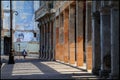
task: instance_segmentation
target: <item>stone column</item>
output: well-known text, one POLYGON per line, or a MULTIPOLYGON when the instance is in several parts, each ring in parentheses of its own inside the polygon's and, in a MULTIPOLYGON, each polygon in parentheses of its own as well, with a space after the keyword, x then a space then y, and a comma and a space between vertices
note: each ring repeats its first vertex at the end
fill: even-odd
POLYGON ((40 40, 39 38, 40 42, 40 52, 39 50, 40 54, 39 58, 41 59, 42 57, 42 24, 39 24, 40 28, 39 27, 40 31, 40 40))
POLYGON ((46 33, 45 26, 45 22, 43 25, 44 29, 43 27, 44 31, 44 45, 43 49, 44 47, 43 54, 43 59, 45 59, 45 53, 46 47, 45 49, 46 45, 45 43, 46 41, 46 35, 45 31, 46 33))
POLYGON ((45 60, 47 60, 47 21, 45 24, 45 60))
POLYGON ((83 66, 83 1, 76 1, 76 46, 77 60, 77 66, 83 66))
POLYGON ((99 72, 101 64, 101 53, 100 40, 100 14, 99 10, 100 6, 100 1, 93 1, 92 6, 92 13, 93 11, 92 16, 92 28, 93 32, 92 36, 93 42, 93 51, 92 58, 93 56, 92 65, 93 63, 92 67, 93 65, 92 70, 93 74, 95 74, 99 75, 99 72))
POLYGON ((46 20, 45 27, 45 60, 47 60, 47 29, 48 25, 46 20))
POLYGON ((39 58, 41 58, 41 45, 42 47, 41 40, 41 27, 40 22, 38 25, 40 37, 39 38, 40 42, 39 40, 39 58))
POLYGON ((55 60, 53 58, 53 53, 54 55, 53 50, 53 20, 51 23, 51 60, 55 60))
POLYGON ((60 53, 59 58, 61 62, 62 60, 63 53, 61 53, 62 49, 62 36, 63 38, 62 31, 62 26, 61 21, 62 17, 60 13, 59 14, 59 55, 60 53))
POLYGON ((71 64, 75 64, 75 6, 73 5, 69 5, 69 46, 70 54, 70 58, 69 63, 71 64))
POLYGON ((48 41, 49 43, 48 42, 49 48, 48 52, 49 56, 48 60, 52 59, 51 58, 51 54, 50 56, 51 52, 51 21, 49 21, 49 29, 48 27, 49 33, 48 31, 49 35, 48 39, 49 37, 48 41))
POLYGON ((50 38, 50 20, 48 23, 48 53, 47 51, 48 57, 48 61, 49 59, 50 55, 49 57, 50 45, 49 46, 50 42, 49 44, 50 38))
POLYGON ((44 55, 44 27, 42 23, 41 27, 42 26, 41 28, 42 36, 41 35, 42 39, 42 49, 41 47, 42 51, 41 49, 42 53, 41 51, 42 56, 41 59, 43 59, 44 55))
POLYGON ((55 14, 53 14, 53 59, 55 62, 55 55, 56 57, 55 50, 56 44, 55 46, 56 42, 56 18, 54 18, 55 14))
POLYGON ((42 25, 41 23, 40 30, 40 45, 41 43, 40 52, 40 60, 42 57, 42 52, 43 40, 42 41, 43 38, 43 34, 42 25))
POLYGON ((108 1, 101 1, 100 17, 101 18, 100 23, 101 27, 100 25, 100 29, 101 33, 100 31, 101 36, 100 34, 101 38, 100 36, 101 40, 101 65, 100 76, 103 77, 108 77, 108 73, 110 72, 111 66, 111 58, 110 60, 111 56, 110 54, 111 52, 111 39, 110 34, 111 36, 110 29, 111 31, 110 22, 110 18, 111 20, 110 15, 110 7, 108 5, 108 1))
POLYGON ((41 34, 40 39, 41 37, 41 44, 40 42, 41 46, 41 50, 40 53, 41 51, 41 55, 40 59, 42 59, 43 53, 43 26, 41 21, 41 29, 40 27, 41 34))
POLYGON ((60 21, 60 17, 61 19, 60 14, 59 12, 59 18, 58 22, 59 32, 58 37, 59 35, 58 42, 58 49, 59 53, 58 51, 59 55, 59 57, 58 55, 60 62, 61 60, 61 55, 60 50, 61 52, 60 43, 60 24, 61 26, 60 21))
POLYGON ((40 50, 40 60, 42 57, 42 45, 43 47, 42 40, 42 31, 43 33, 42 28, 42 22, 40 25, 40 45, 41 43, 40 50))
POLYGON ((58 24, 59 26, 58 21, 59 18, 57 16, 56 21, 56 53, 55 51, 56 55, 56 60, 59 60, 59 28, 58 24))
POLYGON ((112 6, 111 13, 111 23, 110 21, 111 25, 111 71, 110 78, 115 79, 119 79, 119 1, 111 1, 111 8, 112 6))
POLYGON ((49 38, 48 37, 48 33, 49 21, 47 16, 46 28, 46 58, 45 58, 47 61, 48 57, 48 44, 49 38))
POLYGON ((49 34, 50 32, 49 39, 49 46, 50 44, 49 48, 50 46, 49 53, 49 60, 53 59, 52 58, 52 54, 51 56, 52 52, 52 42, 51 44, 52 40, 52 22, 51 17, 50 15, 50 19, 49 28, 49 34))
POLYGON ((59 27, 60 25, 59 30, 59 44, 60 56, 60 60, 63 61, 64 52, 63 47, 64 49, 64 34, 63 30, 64 32, 63 27, 63 13, 62 13, 60 14, 59 15, 59 27), (62 52, 61 53, 61 51, 62 51, 62 52))
POLYGON ((64 13, 64 62, 67 63, 68 63, 68 55, 69 57, 68 53, 69 55, 68 50, 68 29, 69 25, 68 27, 69 23, 68 24, 69 20, 69 9, 65 9, 67 10, 64 10, 63 15, 64 13))
POLYGON ((85 43, 86 51, 86 63, 87 67, 86 65, 87 69, 87 70, 91 70, 92 68, 92 20, 91 11, 91 7, 92 3, 91 5, 92 2, 91 1, 87 1, 86 4, 86 31, 85 29, 86 35, 85 34, 86 38, 86 42, 85 40, 86 45, 85 43))

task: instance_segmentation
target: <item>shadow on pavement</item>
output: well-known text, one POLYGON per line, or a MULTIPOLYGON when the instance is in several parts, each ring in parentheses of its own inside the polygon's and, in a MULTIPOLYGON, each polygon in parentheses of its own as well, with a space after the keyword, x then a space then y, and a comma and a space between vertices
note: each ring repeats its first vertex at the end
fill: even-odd
POLYGON ((80 70, 88 72, 87 71, 86 69, 78 68, 78 67, 67 64, 60 62, 56 61, 56 62, 69 66, 80 70))
MULTIPOLYGON (((26 60, 22 59, 19 59, 14 61, 17 63, 13 64, 10 64, 10 65, 6 63, 2 68, 1 71, 2 72, 1 79, 72 79, 71 75, 69 74, 61 74, 52 68, 40 62, 44 62, 37 59, 24 59, 26 60), (18 75, 20 74, 15 75, 14 73, 14 76, 12 72, 13 72, 14 65, 18 63, 21 63, 18 65, 23 64, 30 63, 37 67, 40 71, 42 71, 43 74, 39 74, 35 73, 34 74, 26 75, 28 73, 26 72, 21 72, 25 74, 23 75, 18 75)), ((27 70, 31 70, 33 69, 29 69, 27 70)), ((23 71, 26 69, 23 70, 22 68, 21 71, 22 69, 23 71)), ((19 74, 19 71, 18 72, 19 74)))
POLYGON ((8 78, 9 79, 12 75, 14 64, 8 64, 10 65, 6 64, 2 67, 1 71, 1 75, 3 71, 5 75, 2 75, 1 78, 8 78), (8 75, 9 75, 9 76, 8 77, 8 75))
MULTIPOLYGON (((50 63, 46 65, 46 64, 43 63, 48 62, 54 62, 52 61, 43 61, 39 59, 35 59, 35 58, 33 59, 27 58, 25 59, 15 59, 15 63, 15 64, 13 64, 10 65, 6 64, 2 67, 1 72, 3 72, 2 75, 2 77, 0 78, 5 79, 77 79, 75 78, 80 79, 78 78, 83 79, 88 79, 88 77, 91 78, 96 78, 90 73, 76 73, 72 74, 74 73, 66 74, 68 73, 63 74, 57 71, 53 68, 48 66, 50 63), (29 72, 21 72, 24 73, 24 75, 19 74, 15 75, 12 75, 13 73, 12 74, 14 66, 16 64, 17 66, 17 64, 20 65, 25 63, 27 65, 28 62, 30 64, 29 67, 28 66, 24 68, 20 69, 24 71, 25 70, 29 72), (37 71, 37 69, 42 72, 34 72, 34 74, 31 72, 31 74, 27 75, 27 73, 30 73, 29 71, 34 70, 35 70, 33 67, 33 69, 31 68, 33 66, 36 68, 37 71), (30 68, 30 69, 28 69, 26 68, 30 68), (30 66, 31 65, 32 65, 31 67, 30 66)), ((73 68, 74 68, 84 71, 82 72, 87 72, 83 69, 74 67, 75 66, 71 66, 60 62, 54 61, 56 62, 64 65, 69 66, 73 68)), ((19 70, 18 73, 20 73, 19 70)))

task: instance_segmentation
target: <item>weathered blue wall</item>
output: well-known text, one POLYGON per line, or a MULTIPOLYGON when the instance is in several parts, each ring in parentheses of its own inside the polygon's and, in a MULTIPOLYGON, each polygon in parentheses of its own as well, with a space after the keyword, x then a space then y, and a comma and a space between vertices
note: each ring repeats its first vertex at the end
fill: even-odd
POLYGON ((22 34, 23 37, 24 35, 23 39, 19 40, 22 41, 32 41, 34 37, 33 32, 27 31, 29 32, 25 31, 27 32, 17 31, 18 30, 34 30, 34 5, 33 1, 15 1, 14 4, 15 8, 14 8, 18 13, 18 15, 13 17, 16 17, 14 18, 15 22, 14 30, 15 29, 16 30, 14 36, 14 42, 18 41, 18 40, 20 36, 18 36, 22 34))
MULTIPOLYGON (((36 32, 38 36, 39 32, 40 31, 36 29, 37 25, 35 22, 34 15, 34 11, 36 10, 34 10, 38 4, 35 4, 35 1, 12 1, 13 11, 17 11, 18 13, 17 17, 14 12, 13 15, 13 32, 14 30, 13 37, 13 44, 15 51, 18 51, 18 44, 20 44, 20 50, 21 52, 24 48, 25 49, 30 52, 38 52, 39 50, 39 46, 38 48, 39 42, 38 44, 39 40, 39 36, 35 37, 34 36, 34 32, 36 32), (32 47, 31 45, 32 43, 32 47), (33 49, 35 50, 32 50, 33 49)), ((4 19, 4 29, 9 29, 10 21, 10 19, 9 21, 10 17, 9 13, 3 13, 5 14, 4 19)), ((10 2, 8 1, 3 1, 3 8, 6 9, 10 9, 10 2)), ((5 32, 4 34, 6 34, 5 32)))
POLYGON ((19 15, 18 13, 18 16, 15 17, 16 22, 15 20, 16 25, 16 27, 15 25, 16 29, 21 30, 33 30, 34 26, 34 21, 33 17, 34 13, 34 8, 33 4, 34 6, 33 1, 16 1, 16 5, 15 3, 16 7, 16 9, 14 10, 18 11, 19 15))

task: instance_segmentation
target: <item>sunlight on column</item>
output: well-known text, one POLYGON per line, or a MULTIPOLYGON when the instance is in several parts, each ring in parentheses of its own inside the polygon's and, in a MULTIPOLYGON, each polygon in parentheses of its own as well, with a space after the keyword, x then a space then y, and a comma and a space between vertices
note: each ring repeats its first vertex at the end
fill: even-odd
POLYGON ((18 75, 29 75, 40 74, 44 74, 42 71, 31 63, 16 63, 13 68, 12 76, 13 74, 13 76, 18 75), (28 65, 29 65, 29 66, 28 67, 28 65))

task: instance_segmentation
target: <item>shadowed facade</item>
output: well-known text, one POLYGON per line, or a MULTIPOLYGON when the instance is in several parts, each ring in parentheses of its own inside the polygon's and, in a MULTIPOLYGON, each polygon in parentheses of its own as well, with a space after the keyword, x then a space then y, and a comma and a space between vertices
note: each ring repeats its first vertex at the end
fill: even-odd
POLYGON ((71 1, 40 1, 40 3, 42 2, 42 4, 35 14, 36 15, 36 19, 39 23, 38 27, 39 27, 41 35, 40 39, 40 58, 46 60, 54 60, 69 64, 70 65, 75 65, 76 67, 80 67, 84 65, 84 62, 86 65, 86 70, 90 70, 95 74, 99 75, 100 77, 111 78, 118 78, 119 70, 119 55, 119 48, 118 50, 119 44, 119 38, 118 40, 119 34, 119 20, 117 16, 119 16, 119 7, 118 1, 76 1, 71 1))

